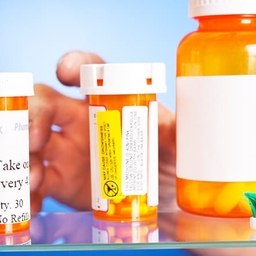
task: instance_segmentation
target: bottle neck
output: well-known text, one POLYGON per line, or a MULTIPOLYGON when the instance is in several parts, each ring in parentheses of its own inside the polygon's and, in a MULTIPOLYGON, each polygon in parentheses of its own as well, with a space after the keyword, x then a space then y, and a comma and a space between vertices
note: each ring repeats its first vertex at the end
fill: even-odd
POLYGON ((256 14, 254 15, 227 15, 205 16, 194 18, 199 22, 198 31, 207 31, 248 31, 256 29, 256 14))

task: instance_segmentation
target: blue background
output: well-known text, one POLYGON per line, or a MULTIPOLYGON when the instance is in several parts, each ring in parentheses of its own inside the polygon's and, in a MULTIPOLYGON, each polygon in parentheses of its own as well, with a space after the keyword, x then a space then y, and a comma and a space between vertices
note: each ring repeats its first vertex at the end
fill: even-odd
POLYGON ((56 63, 63 54, 71 50, 80 50, 96 52, 108 62, 166 62, 167 74, 168 93, 159 96, 159 100, 163 102, 174 111, 175 104, 174 98, 175 72, 175 58, 177 46, 182 37, 196 28, 196 22, 188 17, 188 0, 71 0, 0 0, 0 71, 33 71, 35 83, 46 83, 71 96, 78 94, 77 90, 64 90, 62 85, 57 80, 55 73, 56 63))
MULTIPOLYGON (((188 0, 92 0, 0 0, 0 72, 19 71, 26 71, 33 72, 35 83, 43 83, 51 86, 66 95, 77 98, 81 97, 78 88, 67 88, 60 84, 55 76, 56 64, 63 54, 72 50, 79 50, 95 52, 108 62, 165 62, 168 92, 164 94, 159 94, 158 99, 175 112, 175 65, 176 51, 178 44, 183 37, 197 27, 196 21, 188 17, 188 0)), ((48 198, 44 202, 44 211, 65 211, 70 209, 48 198)))
MULTIPOLYGON (((188 0, 84 0, 0 0, 0 72, 19 71, 26 71, 33 72, 35 83, 44 83, 55 88, 64 94, 73 97, 81 97, 78 88, 67 88, 59 83, 55 75, 56 63, 63 54, 71 50, 81 50, 94 52, 98 54, 107 62, 166 62, 168 93, 159 95, 158 99, 175 112, 175 58, 177 46, 182 37, 197 27, 196 22, 188 17, 188 0)), ((48 197, 44 202, 43 211, 66 211, 73 210, 58 203, 48 197)))
MULTIPOLYGON (((178 44, 182 37, 196 28, 197 23, 188 17, 188 0, 22 0, 0 0, 0 72, 14 71, 19 72, 26 71, 33 72, 35 83, 43 83, 51 86, 66 95, 79 98, 80 96, 78 88, 66 88, 58 82, 55 72, 57 60, 65 53, 72 50, 81 50, 94 52, 100 55, 107 62, 166 62, 168 93, 159 95, 158 100, 175 112, 175 57, 178 44)), ((45 198, 42 211, 69 211, 73 210, 49 198, 45 198)), ((167 251, 168 255, 181 255, 179 250, 167 251)), ((137 253, 133 251, 128 253, 137 253)))

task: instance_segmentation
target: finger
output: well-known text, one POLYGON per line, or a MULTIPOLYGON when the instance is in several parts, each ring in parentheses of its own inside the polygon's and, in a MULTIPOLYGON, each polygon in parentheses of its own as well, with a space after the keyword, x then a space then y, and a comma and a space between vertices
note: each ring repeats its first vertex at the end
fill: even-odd
POLYGON ((61 202, 77 209, 81 209, 86 210, 90 209, 90 174, 89 170, 90 166, 89 157, 89 147, 85 147, 82 151, 72 140, 66 140, 65 134, 56 133, 52 133, 50 140, 47 144, 43 152, 43 156, 47 163, 46 168, 45 166, 44 182, 40 189, 41 193, 45 196, 50 196, 61 202), (59 191, 61 187, 62 191, 59 191))
POLYGON ((66 182, 58 170, 55 166, 50 164, 46 167, 45 172, 45 181, 41 187, 39 191, 45 191, 45 197, 49 196, 53 198, 63 204, 75 209, 80 210, 86 211, 91 210, 91 197, 90 178, 90 174, 88 170, 84 169, 84 170, 88 177, 82 178, 80 177, 72 180, 72 176, 69 181, 70 182, 66 182), (64 190, 61 193, 60 190, 64 190), (76 187, 76 189, 73 188, 76 187))
POLYGON ((37 190, 41 185, 43 181, 44 175, 44 167, 42 159, 39 154, 40 153, 31 153, 30 156, 30 191, 33 192, 37 190))
POLYGON ((73 51, 66 54, 61 58, 57 66, 57 70, 56 73, 59 80, 59 81, 65 85, 72 86, 79 86, 80 84, 80 66, 83 64, 99 64, 104 63, 104 60, 96 54, 88 52, 77 51, 73 51))
POLYGON ((54 108, 52 111, 54 111, 53 120, 52 119, 53 123, 54 124, 61 127, 63 133, 64 131, 65 133, 65 129, 68 128, 70 129, 70 135, 74 135, 75 137, 75 131, 79 129, 78 123, 80 125, 84 125, 85 128, 88 124, 88 118, 87 120, 88 112, 87 106, 88 104, 88 99, 82 100, 75 99, 67 97, 63 95, 59 94, 57 98, 56 96, 54 108))
POLYGON ((41 150, 46 144, 48 142, 52 132, 52 126, 53 124, 61 127, 61 129, 65 129, 65 126, 72 126, 74 123, 74 116, 76 115, 76 119, 81 116, 87 114, 87 108, 83 108, 86 103, 87 105, 87 101, 74 99, 64 96, 55 90, 45 85, 37 84, 35 87, 35 96, 29 98, 29 115, 30 127, 29 132, 30 140, 30 152, 37 152, 41 150), (78 114, 77 109, 82 109, 78 114))
POLYGON ((43 196, 39 193, 41 192, 37 191, 33 193, 31 193, 30 198, 31 212, 40 212, 42 208, 42 204, 43 196))
POLYGON ((168 210, 177 208, 175 197, 175 181, 176 153, 175 118, 174 114, 164 106, 161 104, 159 104, 159 116, 158 114, 159 122, 159 199, 160 197, 159 204, 159 209, 164 210, 168 210))
POLYGON ((167 108, 163 105, 159 103, 158 115, 159 135, 159 154, 160 160, 169 163, 175 163, 176 157, 176 132, 175 115, 167 108))
POLYGON ((54 115, 54 111, 55 107, 53 105, 55 101, 56 94, 54 90, 44 85, 35 85, 35 96, 29 98, 29 121, 30 125, 29 129, 30 143, 30 152, 37 152, 42 149, 47 142, 50 136, 52 123, 54 115))

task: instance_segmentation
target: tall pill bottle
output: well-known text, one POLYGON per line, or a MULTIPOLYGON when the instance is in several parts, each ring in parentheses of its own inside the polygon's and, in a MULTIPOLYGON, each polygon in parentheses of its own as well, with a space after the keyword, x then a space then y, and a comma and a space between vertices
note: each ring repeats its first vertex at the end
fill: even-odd
POLYGON ((178 46, 177 55, 177 82, 176 86, 177 120, 177 201, 180 207, 189 212, 203 215, 227 217, 243 217, 250 216, 251 212, 243 194, 246 191, 256 192, 256 123, 255 119, 256 107, 256 0, 189 0, 190 16, 199 23, 197 30, 185 36, 178 46))
POLYGON ((158 104, 156 98, 156 93, 166 92, 165 73, 165 65, 161 63, 123 63, 121 64, 98 64, 81 66, 81 92, 89 96, 89 106, 91 173, 92 206, 95 218, 111 221, 145 221, 156 217, 158 202, 158 104))
POLYGON ((28 105, 28 97, 34 94, 32 73, 0 73, 0 234, 14 234, 23 232, 29 229, 30 219, 30 196, 29 173, 29 128, 28 105))

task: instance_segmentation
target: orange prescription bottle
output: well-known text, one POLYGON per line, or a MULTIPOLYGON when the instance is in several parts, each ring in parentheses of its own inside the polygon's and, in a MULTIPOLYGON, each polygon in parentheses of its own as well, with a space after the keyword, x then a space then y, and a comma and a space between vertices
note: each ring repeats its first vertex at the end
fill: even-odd
POLYGON ((177 119, 177 200, 180 207, 189 212, 203 215, 227 217, 242 217, 251 216, 250 208, 243 195, 245 191, 256 192, 256 123, 255 119, 256 103, 256 1, 218 0, 210 1, 190 0, 190 15, 199 22, 198 30, 191 33, 184 37, 177 50, 177 81, 176 85, 177 119))
POLYGON ((31 73, 0 73, 0 234, 13 234, 22 232, 29 229, 30 215, 30 197, 29 174, 29 135, 28 131, 29 127, 28 106, 28 96, 33 95, 33 79, 31 73))
POLYGON ((142 221, 151 219, 156 217, 158 201, 158 106, 156 99, 156 93, 166 92, 165 75, 165 65, 161 63, 125 63, 121 64, 98 64, 81 66, 81 92, 89 97, 90 142, 92 206, 95 218, 111 221, 142 221))

